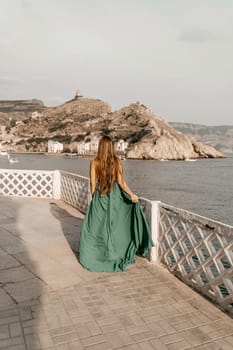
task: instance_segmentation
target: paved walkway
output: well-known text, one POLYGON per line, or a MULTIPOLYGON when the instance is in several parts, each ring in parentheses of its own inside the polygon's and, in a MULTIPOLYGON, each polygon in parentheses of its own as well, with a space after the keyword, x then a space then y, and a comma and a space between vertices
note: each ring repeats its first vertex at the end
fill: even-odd
POLYGON ((0 198, 0 349, 17 350, 55 349, 60 350, 108 350, 112 349, 137 350, 180 350, 184 349, 209 350, 233 350, 233 320, 219 310, 213 305, 186 286, 161 267, 152 265, 144 259, 137 259, 137 264, 130 266, 125 273, 90 273, 81 267, 71 249, 77 250, 82 215, 62 203, 51 200, 12 198, 0 198))

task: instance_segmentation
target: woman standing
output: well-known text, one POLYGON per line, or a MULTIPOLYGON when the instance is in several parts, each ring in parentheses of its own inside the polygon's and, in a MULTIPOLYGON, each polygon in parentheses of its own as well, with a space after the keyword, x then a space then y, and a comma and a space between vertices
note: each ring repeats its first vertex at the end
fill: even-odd
POLYGON ((115 154, 113 142, 109 136, 104 136, 99 143, 97 157, 90 162, 90 187, 92 196, 92 200, 84 220, 81 233, 80 250, 80 254, 79 258, 82 265, 87 269, 91 271, 102 272, 111 272, 124 271, 128 264, 134 263, 136 255, 146 256, 149 250, 153 245, 149 228, 138 201, 138 197, 130 190, 124 180, 121 162, 115 154))

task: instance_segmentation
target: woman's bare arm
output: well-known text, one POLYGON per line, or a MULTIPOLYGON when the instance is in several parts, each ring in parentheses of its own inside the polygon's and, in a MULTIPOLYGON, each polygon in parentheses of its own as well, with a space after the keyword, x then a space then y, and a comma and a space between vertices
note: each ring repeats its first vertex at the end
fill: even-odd
POLYGON ((96 187, 96 175, 95 162, 93 159, 90 164, 89 174, 90 180, 90 188, 91 194, 92 196, 94 192, 96 187))
POLYGON ((138 198, 130 189, 126 183, 123 176, 123 171, 121 163, 119 169, 117 176, 117 181, 119 185, 122 189, 124 191, 131 197, 132 202, 136 203, 138 202, 138 198))

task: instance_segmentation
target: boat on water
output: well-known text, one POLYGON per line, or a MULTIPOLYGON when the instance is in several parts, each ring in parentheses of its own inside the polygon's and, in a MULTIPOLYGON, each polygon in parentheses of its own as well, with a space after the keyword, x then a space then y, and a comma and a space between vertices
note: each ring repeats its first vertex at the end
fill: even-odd
POLYGON ((10 164, 18 163, 19 162, 17 158, 9 156, 11 155, 9 153, 8 156, 8 160, 10 164))
POLYGON ((191 162, 196 162, 198 160, 196 159, 190 159, 188 158, 183 160, 191 162))
POLYGON ((5 151, 0 151, 0 156, 7 156, 9 154, 5 151))

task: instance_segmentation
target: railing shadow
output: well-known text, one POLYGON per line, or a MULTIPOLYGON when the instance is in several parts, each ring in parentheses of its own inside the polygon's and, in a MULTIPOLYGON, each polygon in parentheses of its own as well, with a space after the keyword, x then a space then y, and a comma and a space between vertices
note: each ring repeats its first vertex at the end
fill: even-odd
POLYGON ((59 221, 65 238, 76 257, 78 257, 79 252, 80 236, 83 219, 83 214, 79 213, 77 210, 66 204, 64 202, 62 203, 51 202, 50 205, 50 210, 52 215, 59 221))
POLYGON ((37 277, 35 273, 36 267, 31 258, 24 236, 26 230, 22 227, 26 227, 27 223, 24 216, 25 210, 21 198, 0 197, 0 220, 1 224, 0 229, 0 322, 1 326, 11 330, 11 334, 1 335, 0 340, 0 348, 8 348, 9 344, 15 345, 15 347, 31 349, 36 349, 38 345, 38 341, 35 334, 36 319, 38 304, 38 297, 42 292, 42 283, 37 277))

